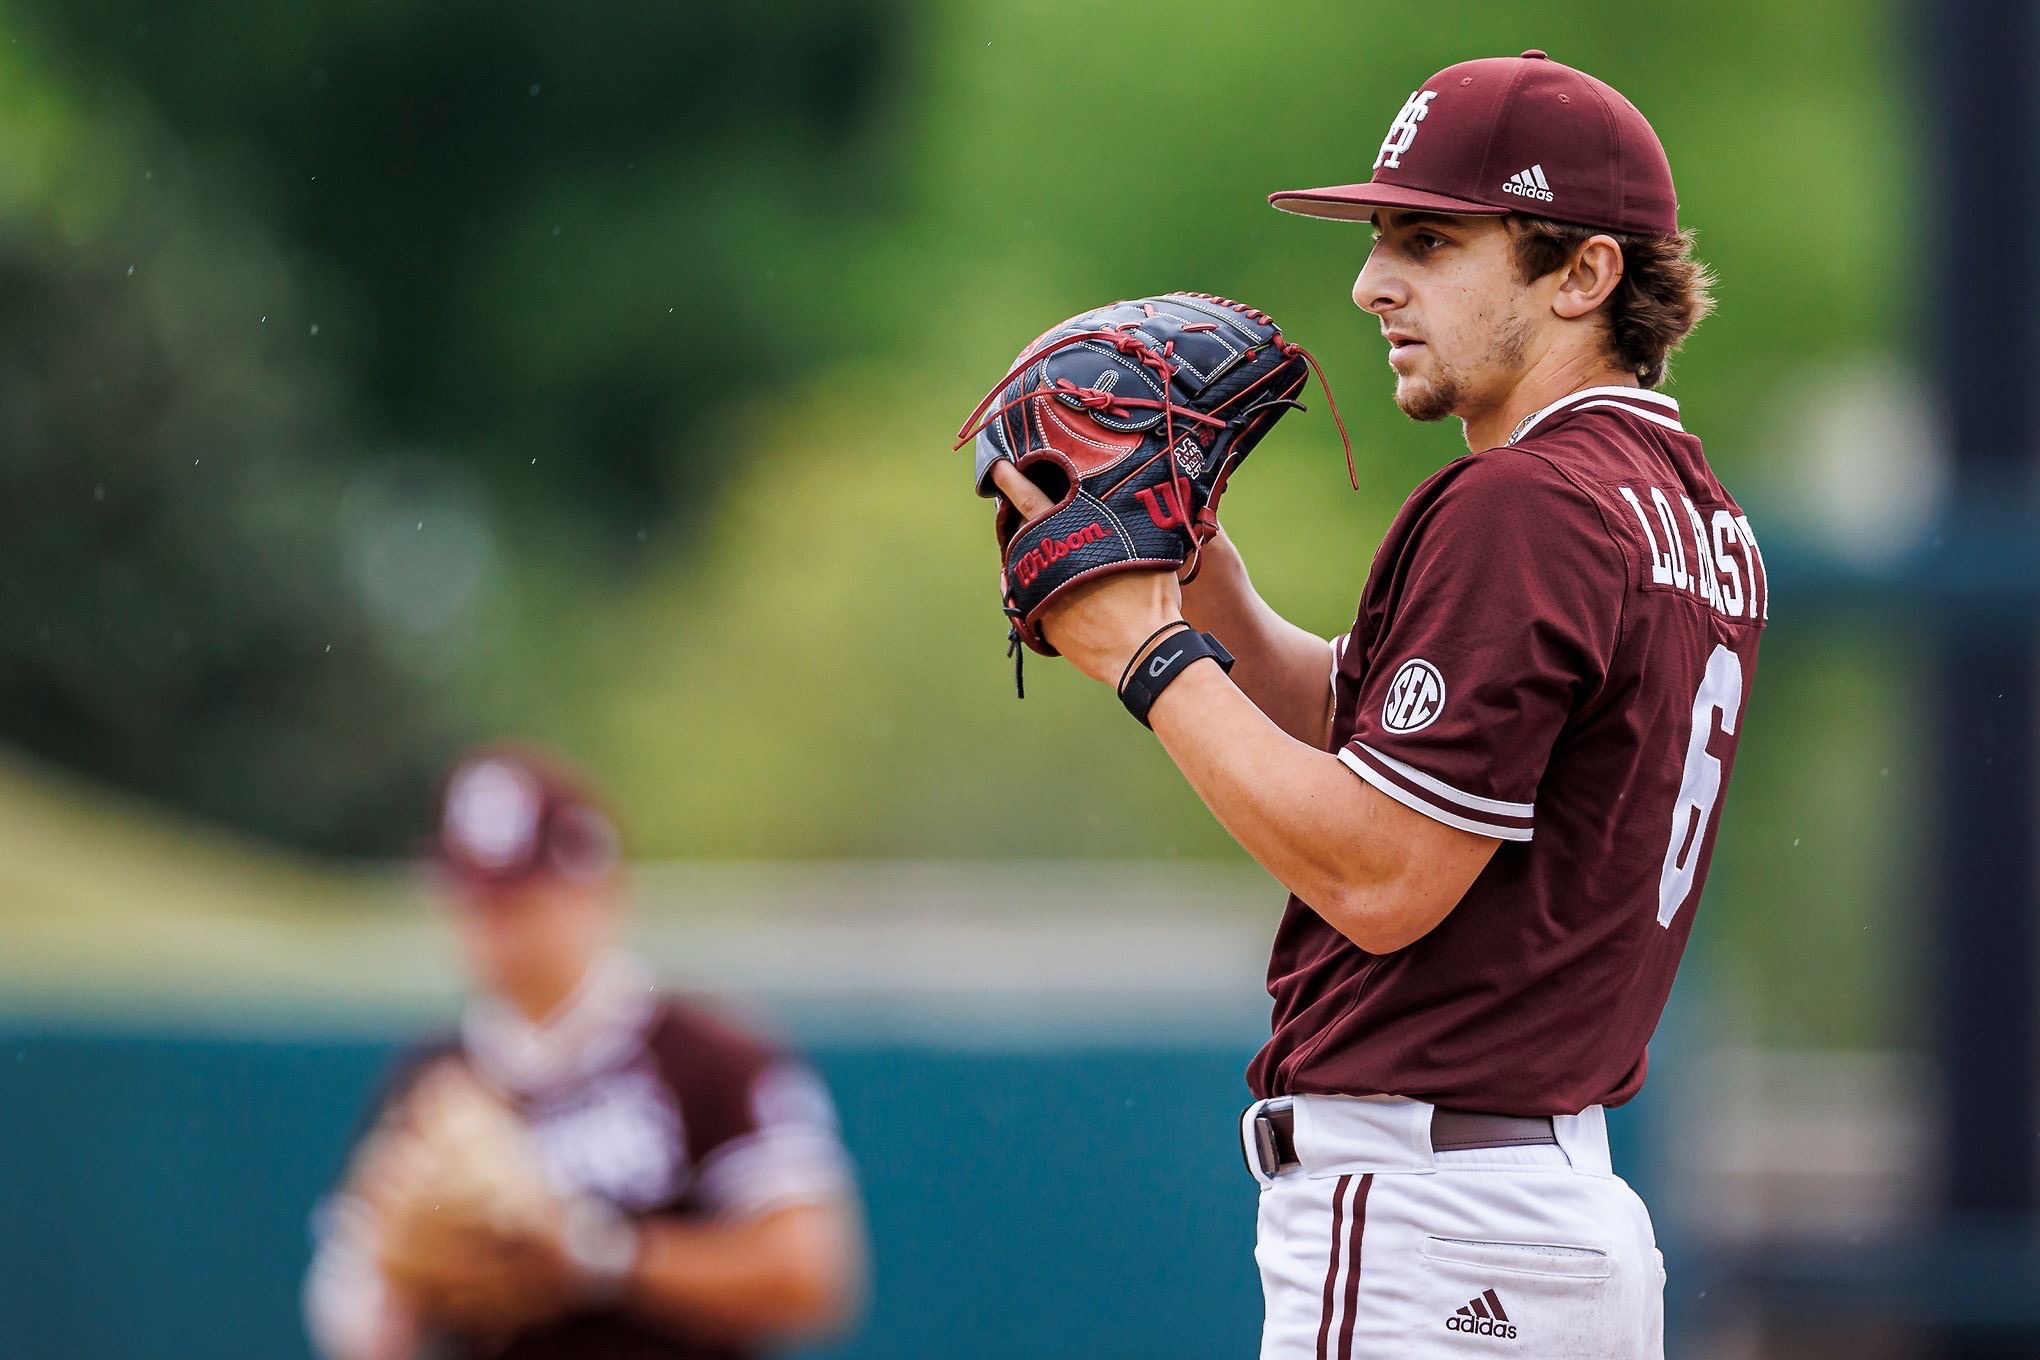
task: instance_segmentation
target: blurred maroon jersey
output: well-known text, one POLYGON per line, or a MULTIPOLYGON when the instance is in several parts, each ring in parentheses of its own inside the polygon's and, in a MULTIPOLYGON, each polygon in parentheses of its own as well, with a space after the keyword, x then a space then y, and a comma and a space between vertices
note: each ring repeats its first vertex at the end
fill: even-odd
POLYGON ((1443 923, 1404 950, 1367 954, 1292 896, 1271 956, 1273 1035, 1248 1072, 1254 1094, 1390 1094, 1498 1114, 1555 1115, 1628 1100, 1644 1083, 1647 1044, 1669 994, 1706 874, 1769 602, 1767 574, 1748 520, 1716 478, 1672 399, 1636 388, 1601 387, 1575 393, 1526 419, 1508 444, 1451 462, 1411 494, 1382 541, 1351 634, 1335 646, 1332 752, 1381 792, 1442 823, 1506 841, 1443 923))
MULTIPOLYGON (((830 1201, 856 1193, 827 1090, 805 1063, 700 1006, 651 991, 649 972, 620 958, 598 971, 562 1015, 540 1030, 491 997, 470 1002, 458 1039, 419 1047, 400 1061, 377 1107, 391 1106, 434 1062, 463 1061, 506 1097, 530 1134, 549 1181, 563 1193, 593 1197, 631 1218, 742 1219, 794 1202, 830 1201)), ((501 1339, 440 1338, 447 1352, 499 1360, 743 1360, 753 1349, 652 1324, 618 1308, 590 1308, 501 1339)), ((347 1245, 321 1231, 320 1257, 337 1256, 347 1245)))

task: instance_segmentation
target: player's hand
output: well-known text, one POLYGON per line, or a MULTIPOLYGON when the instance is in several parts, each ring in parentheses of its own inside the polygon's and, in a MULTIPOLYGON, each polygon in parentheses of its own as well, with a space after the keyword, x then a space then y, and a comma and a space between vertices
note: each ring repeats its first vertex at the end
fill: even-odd
POLYGON ((576 1298, 577 1277, 556 1239, 538 1234, 498 1234, 465 1224, 447 1235, 445 1256, 434 1263, 434 1273, 424 1297, 412 1299, 413 1305, 436 1322, 483 1334, 512 1330, 542 1322, 563 1313, 576 1298), (504 1299, 515 1297, 519 1302, 514 1310, 505 1309, 504 1299))
POLYGON ((545 1179, 526 1130, 499 1095, 462 1066, 449 1060, 422 1074, 357 1150, 346 1188, 374 1216, 376 1261, 389 1288, 422 1318, 467 1332, 494 1335, 555 1316, 573 1301, 573 1276, 561 1247, 562 1204, 545 1179))
MULTIPOLYGON (((1042 630, 1052 645, 1088 677, 1115 686, 1135 655, 1156 631, 1183 617, 1182 590, 1173 570, 1119 571, 1071 587, 1047 607, 1042 630)), ((1054 502, 1008 461, 993 466, 992 480, 1029 522, 1054 509, 1054 502)))

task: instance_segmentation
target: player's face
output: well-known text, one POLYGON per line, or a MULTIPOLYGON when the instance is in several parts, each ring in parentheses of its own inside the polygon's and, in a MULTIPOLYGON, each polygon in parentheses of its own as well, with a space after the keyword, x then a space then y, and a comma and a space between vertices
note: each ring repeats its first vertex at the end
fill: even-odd
POLYGON ((1390 344, 1389 362, 1396 376, 1396 404, 1412 419, 1428 421, 1455 415, 1468 419, 1502 403, 1523 372, 1532 332, 1530 295, 1516 272, 1510 234, 1497 217, 1458 217, 1384 209, 1374 219, 1375 241, 1352 290, 1355 304, 1377 317, 1390 344))
POLYGON ((451 911, 457 939, 471 976, 479 986, 514 999, 568 992, 611 944, 618 915, 609 885, 592 886, 536 879, 512 885, 457 888, 451 911))

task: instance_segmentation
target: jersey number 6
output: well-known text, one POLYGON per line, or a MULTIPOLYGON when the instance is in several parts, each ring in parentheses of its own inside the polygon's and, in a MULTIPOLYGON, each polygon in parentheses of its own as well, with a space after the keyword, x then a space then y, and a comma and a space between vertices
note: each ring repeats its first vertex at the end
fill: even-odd
POLYGON ((1672 814, 1670 836, 1661 872, 1658 922, 1667 929, 1691 894, 1722 787, 1722 764, 1708 749, 1718 711, 1723 732, 1735 735, 1745 682, 1739 659, 1729 647, 1717 644, 1711 655, 1693 704, 1692 722, 1679 793, 1672 814))

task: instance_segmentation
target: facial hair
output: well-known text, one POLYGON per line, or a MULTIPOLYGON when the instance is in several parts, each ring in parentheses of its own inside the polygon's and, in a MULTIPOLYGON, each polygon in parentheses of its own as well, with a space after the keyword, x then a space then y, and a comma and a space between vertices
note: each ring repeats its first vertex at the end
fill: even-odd
POLYGON ((1420 385, 1398 385, 1395 394, 1395 402, 1406 417, 1419 422, 1434 422, 1452 414, 1459 404, 1462 388, 1457 375, 1449 370, 1443 370, 1438 376, 1420 385))
MULTIPOLYGON (((1468 389, 1467 380, 1460 371, 1438 359, 1436 376, 1421 385, 1398 385, 1395 395, 1396 404, 1406 417, 1419 422, 1433 422, 1455 414, 1466 416, 1472 413, 1461 408, 1468 389)), ((1530 327, 1526 320, 1518 316, 1510 316, 1496 327, 1490 338, 1490 348, 1478 367, 1485 372, 1513 375, 1520 371, 1526 353, 1530 327)))

